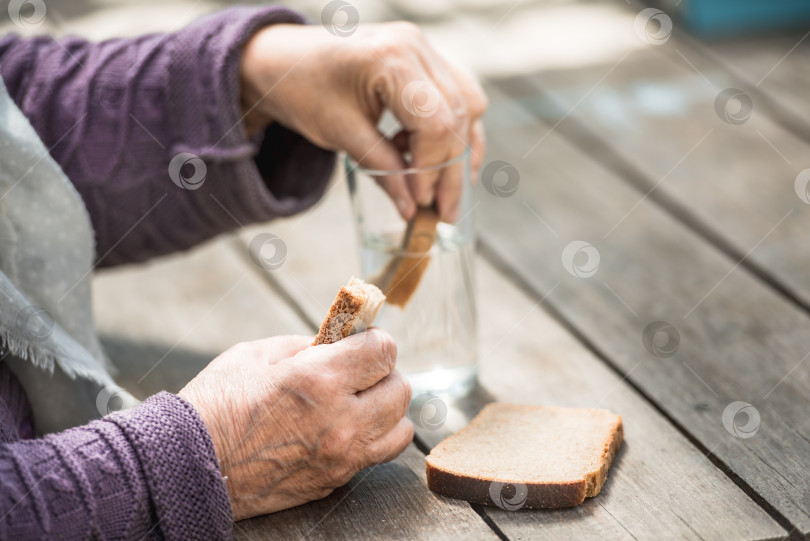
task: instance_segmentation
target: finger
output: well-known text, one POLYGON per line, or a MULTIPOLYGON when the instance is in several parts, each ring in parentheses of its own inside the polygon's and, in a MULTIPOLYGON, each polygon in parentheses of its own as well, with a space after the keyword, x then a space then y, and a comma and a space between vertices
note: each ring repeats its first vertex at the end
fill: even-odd
MULTIPOLYGON (((388 139, 381 132, 364 120, 359 120, 352 128, 353 132, 352 137, 347 138, 346 151, 353 160, 364 168, 385 171, 400 170, 406 167, 400 152, 392 141, 388 139)), ((404 219, 409 220, 415 212, 416 207, 405 177, 401 175, 374 176, 376 182, 385 190, 394 202, 400 214, 404 219)))
MULTIPOLYGON (((397 74, 396 81, 389 79, 386 83, 392 87, 387 89, 380 95, 408 134, 408 145, 411 155, 411 166, 418 168, 430 167, 441 163, 447 159, 451 143, 453 118, 452 109, 435 82, 422 70, 415 69, 411 66, 402 73, 397 74)), ((435 187, 441 172, 435 169, 414 174, 408 183, 412 194, 418 205, 427 206, 433 204, 435 187)))
POLYGON ((390 431, 405 415, 410 404, 411 396, 411 386, 399 371, 395 370, 379 382, 370 388, 357 393, 358 403, 366 421, 364 432, 369 440, 375 440, 390 431))
POLYGON ((310 347, 296 354, 296 364, 310 370, 314 365, 319 370, 331 374, 346 392, 353 393, 370 388, 389 374, 395 367, 397 354, 395 343, 389 334, 377 328, 372 327, 366 331, 350 336, 332 344, 324 344, 310 347))
MULTIPOLYGON (((441 220, 447 223, 455 223, 458 217, 458 209, 464 185, 464 170, 465 164, 461 161, 444 169, 441 177, 437 185, 436 194, 438 211, 441 220)), ((464 152, 463 148, 460 152, 464 152)))
POLYGON ((473 125, 471 131, 471 178, 473 183, 476 183, 478 180, 480 169, 486 150, 486 144, 485 133, 482 120, 477 120, 473 125))
POLYGON ((402 453, 409 445, 413 441, 414 429, 412 422, 407 417, 403 417, 389 432, 369 445, 368 450, 372 465, 390 461, 394 459, 402 453))
POLYGON ((473 122, 481 118, 485 112, 488 106, 488 99, 479 82, 473 75, 466 71, 449 64, 446 66, 456 81, 459 91, 468 110, 470 117, 473 122))
POLYGON ((481 119, 488 106, 488 100, 478 80, 467 71, 448 64, 448 69, 455 79, 469 115, 470 125, 468 140, 471 151, 471 172, 473 184, 477 181, 480 168, 485 152, 485 135, 481 119))
POLYGON ((400 215, 404 220, 408 221, 412 218, 416 211, 416 207, 406 179, 403 175, 390 175, 374 177, 376 182, 384 189, 394 203, 400 215))
POLYGON ((312 343, 312 338, 308 336, 296 335, 285 335, 272 337, 255 341, 255 344, 259 346, 258 350, 262 352, 262 359, 267 362, 274 363, 286 358, 291 357, 308 347, 312 343))
MULTIPOLYGON (((467 102, 467 91, 460 86, 459 79, 455 74, 456 70, 436 54, 428 54, 422 59, 426 70, 436 83, 452 110, 452 125, 448 127, 452 136, 450 144, 445 150, 445 161, 461 156, 467 149, 470 138, 470 130, 471 106, 467 102)), ((435 193, 439 215, 444 222, 455 222, 458 212, 458 206, 464 185, 464 176, 466 172, 463 163, 457 163, 442 169, 436 184, 435 193)))
POLYGON ((410 186, 412 194, 420 206, 429 206, 433 204, 435 197, 435 190, 442 173, 440 168, 429 169, 449 159, 454 144, 453 113, 445 98, 440 96, 437 112, 422 120, 416 130, 412 131, 409 140, 409 145, 411 149, 412 163, 413 168, 429 168, 413 175, 410 186))
MULTIPOLYGON (((450 223, 455 222, 458 212, 458 207, 464 185, 465 165, 463 160, 441 169, 435 190, 437 207, 441 220, 450 223)), ((455 86, 449 89, 455 97, 453 104, 453 114, 454 124, 449 128, 452 136, 446 152, 445 161, 458 157, 464 154, 467 148, 470 128, 466 107, 458 98, 457 88, 455 86)))
MULTIPOLYGON (((454 223, 458 215, 458 208, 464 186, 464 175, 470 173, 465 170, 466 165, 463 159, 442 170, 436 189, 437 206, 440 218, 447 223, 454 223)), ((460 109, 456 115, 461 124, 453 132, 453 139, 449 159, 460 156, 467 151, 467 138, 471 128, 467 124, 466 116, 460 109)))

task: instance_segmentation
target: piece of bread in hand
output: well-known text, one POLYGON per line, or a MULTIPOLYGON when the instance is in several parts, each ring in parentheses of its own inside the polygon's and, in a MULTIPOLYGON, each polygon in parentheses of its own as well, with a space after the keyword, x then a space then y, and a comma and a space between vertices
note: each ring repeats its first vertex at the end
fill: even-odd
POLYGON ((372 324, 385 300, 385 295, 374 285, 352 277, 348 284, 340 289, 332 305, 326 318, 322 323, 318 334, 315 338, 313 345, 330 344, 355 333, 364 331, 372 324))
POLYGON ((608 471, 623 440, 622 417, 606 410, 532 406, 495 403, 487 406, 465 427, 436 446, 427 457, 427 482, 430 489, 439 494, 480 504, 494 505, 511 511, 521 508, 558 508, 575 506, 600 493, 607 477, 608 471))
POLYGON ((417 288, 430 262, 430 252, 436 237, 436 231, 439 220, 438 212, 432 207, 419 207, 409 223, 403 240, 401 253, 393 256, 377 278, 372 279, 385 293, 388 304, 394 305, 404 308, 417 288))

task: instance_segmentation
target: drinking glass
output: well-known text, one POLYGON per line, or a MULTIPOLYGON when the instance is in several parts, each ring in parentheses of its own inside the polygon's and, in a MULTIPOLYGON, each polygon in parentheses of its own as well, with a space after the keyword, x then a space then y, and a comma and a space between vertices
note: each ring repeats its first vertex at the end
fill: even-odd
POLYGON ((403 308, 386 302, 374 324, 390 333, 396 341, 398 352, 397 368, 408 377, 416 396, 422 392, 457 397, 466 394, 474 385, 477 373, 477 338, 473 272, 475 237, 470 170, 470 149, 463 154, 438 165, 421 169, 411 168, 395 171, 372 170, 361 167, 346 157, 345 167, 360 246, 362 274, 365 280, 375 283, 392 258, 429 258, 417 288, 403 308), (391 175, 401 175, 406 178, 426 170, 443 173, 450 168, 462 171, 463 183, 460 203, 455 223, 438 222, 435 240, 427 253, 409 253, 403 245, 408 224, 399 214, 393 201, 381 187, 380 181, 391 175))

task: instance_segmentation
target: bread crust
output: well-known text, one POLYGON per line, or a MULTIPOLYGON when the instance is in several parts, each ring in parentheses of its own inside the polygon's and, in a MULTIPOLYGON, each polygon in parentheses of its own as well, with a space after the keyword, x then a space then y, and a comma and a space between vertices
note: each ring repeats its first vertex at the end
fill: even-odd
POLYGON ((327 314, 312 345, 328 344, 336 342, 355 333, 365 331, 372 323, 386 298, 376 286, 351 277, 348 284, 340 289, 327 314))
MULTIPOLYGON (((426 469, 427 483, 430 490, 442 495, 475 503, 500 507, 511 510, 522 508, 538 509, 543 508, 564 508, 579 505, 587 498, 596 496, 600 493, 608 476, 608 472, 623 442, 623 422, 621 416, 616 415, 616 424, 612 427, 610 439, 606 440, 597 470, 585 473, 582 479, 568 482, 526 483, 520 480, 499 479, 456 473, 430 463, 430 454, 427 458, 426 469), (490 490, 494 482, 525 487, 525 499, 509 500, 510 495, 504 494, 506 501, 496 502, 490 490)), ((495 495, 499 493, 496 486, 495 495)))
POLYGON ((613 433, 613 437, 604 450, 601 468, 595 472, 589 474, 586 480, 588 484, 586 491, 586 497, 594 497, 600 493, 608 476, 608 472, 620 448, 623 441, 623 424, 621 416, 618 416, 618 422, 613 433))
MULTIPOLYGON (((426 472, 428 486, 433 492, 456 499, 464 500, 474 503, 501 507, 490 497, 490 486, 498 480, 476 477, 462 476, 428 464, 426 472)), ((576 482, 566 483, 534 483, 528 484, 517 482, 499 481, 505 484, 522 485, 528 489, 525 501, 522 505, 515 503, 520 508, 560 508, 571 507, 581 504, 586 496, 586 480, 576 482)))

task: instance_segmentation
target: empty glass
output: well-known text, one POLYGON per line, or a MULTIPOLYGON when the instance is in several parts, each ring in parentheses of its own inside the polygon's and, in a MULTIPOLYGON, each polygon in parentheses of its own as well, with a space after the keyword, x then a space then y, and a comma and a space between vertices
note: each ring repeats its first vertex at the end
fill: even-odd
POLYGON ((426 267, 417 288, 403 308, 386 302, 375 324, 393 335, 398 347, 398 367, 408 378, 414 388, 414 395, 427 392, 454 396, 464 395, 474 384, 477 372, 476 309, 473 282, 473 269, 475 241, 470 173, 470 152, 468 148, 462 155, 427 169, 443 171, 450 167, 463 171, 463 192, 455 224, 438 222, 434 241, 427 252, 411 253, 403 246, 408 225, 400 216, 394 203, 377 181, 389 175, 412 175, 420 171, 414 168, 397 171, 381 171, 365 169, 346 158, 345 167, 360 244, 361 264, 364 279, 385 288, 380 279, 386 269, 405 261, 425 258, 426 267))

